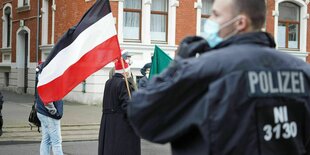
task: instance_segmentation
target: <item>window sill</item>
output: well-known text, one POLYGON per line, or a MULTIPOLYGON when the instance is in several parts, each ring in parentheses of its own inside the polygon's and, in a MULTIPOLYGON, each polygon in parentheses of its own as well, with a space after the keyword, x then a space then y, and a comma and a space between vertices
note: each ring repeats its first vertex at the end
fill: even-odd
POLYGON ((300 49, 292 48, 278 48, 279 50, 288 51, 300 51, 300 49))
POLYGON ((124 39, 124 41, 122 42, 129 43, 141 43, 141 40, 136 40, 124 39))
POLYGON ((12 52, 12 48, 0 48, 0 51, 3 53, 11 53, 12 52))
POLYGON ((164 41, 151 41, 151 44, 168 44, 168 42, 164 41))
POLYGON ((3 62, 0 62, 0 68, 11 68, 11 62, 5 62, 7 61, 3 62))
POLYGON ((0 62, 0 72, 2 73, 7 72, 11 72, 11 62, 0 62))
POLYGON ((21 6, 17 8, 17 11, 18 13, 28 11, 30 10, 30 5, 24 5, 26 6, 21 6))

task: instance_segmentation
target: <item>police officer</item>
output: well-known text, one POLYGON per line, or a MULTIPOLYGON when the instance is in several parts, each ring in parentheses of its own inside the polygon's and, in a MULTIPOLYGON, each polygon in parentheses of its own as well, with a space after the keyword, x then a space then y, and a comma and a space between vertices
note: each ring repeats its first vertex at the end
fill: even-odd
POLYGON ((266 33, 260 31, 265 22, 266 8, 265 0, 215 0, 212 9, 212 13, 204 27, 207 33, 204 37, 206 41, 199 37, 188 37, 181 42, 176 58, 164 72, 150 80, 145 88, 139 90, 133 94, 132 103, 128 105, 128 116, 136 131, 142 138, 159 143, 171 143, 172 154, 177 155, 310 155, 310 103, 309 90, 310 68, 308 64, 297 58, 274 49, 275 45, 273 38, 266 33))

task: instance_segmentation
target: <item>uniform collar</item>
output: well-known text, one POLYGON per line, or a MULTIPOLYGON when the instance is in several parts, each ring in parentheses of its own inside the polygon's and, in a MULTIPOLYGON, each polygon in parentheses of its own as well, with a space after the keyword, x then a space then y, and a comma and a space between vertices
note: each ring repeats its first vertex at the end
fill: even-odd
POLYGON ((263 32, 248 32, 250 33, 246 33, 238 35, 233 36, 226 40, 221 43, 214 48, 214 49, 218 49, 221 48, 226 47, 232 44, 255 44, 268 47, 275 48, 276 44, 273 38, 269 33, 263 32))

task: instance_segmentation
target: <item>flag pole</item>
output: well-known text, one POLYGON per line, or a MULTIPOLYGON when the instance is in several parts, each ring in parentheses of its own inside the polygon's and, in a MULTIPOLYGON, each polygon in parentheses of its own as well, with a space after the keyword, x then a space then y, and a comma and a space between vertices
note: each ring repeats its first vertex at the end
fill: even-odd
POLYGON ((131 98, 131 93, 129 87, 128 81, 125 69, 123 60, 124 60, 121 55, 121 62, 124 74, 125 80, 126 85, 129 97, 130 100, 131 98))

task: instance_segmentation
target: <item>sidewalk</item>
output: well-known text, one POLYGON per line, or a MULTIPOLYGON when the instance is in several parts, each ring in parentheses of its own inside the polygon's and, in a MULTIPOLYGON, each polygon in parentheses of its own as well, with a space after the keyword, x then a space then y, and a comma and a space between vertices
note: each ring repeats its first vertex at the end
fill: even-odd
MULTIPOLYGON (((30 149, 38 151, 38 144, 41 139, 41 133, 37 133, 37 128, 33 128, 31 131, 28 121, 28 118, 31 108, 34 99, 32 95, 18 94, 12 92, 6 91, 1 91, 4 97, 4 102, 2 111, 4 122, 3 130, 3 134, 0 138, 0 146, 3 145, 9 147, 11 143, 13 148, 17 147, 15 145, 22 144, 29 144, 30 149)), ((101 122, 102 109, 101 105, 96 106, 92 105, 85 105, 74 103, 64 102, 64 115, 61 120, 62 128, 61 126, 63 144, 69 143, 73 142, 74 144, 93 143, 97 144, 99 132, 100 120, 101 122)), ((170 146, 169 144, 161 145, 152 143, 142 140, 141 143, 141 155, 166 155, 171 154, 170 146)), ((92 150, 93 154, 96 154, 97 150, 92 150)))
MULTIPOLYGON (((12 92, 6 91, 2 91, 4 98, 3 110, 2 111, 4 121, 3 130, 3 134, 0 138, 0 141, 40 141, 41 135, 37 132, 37 128, 34 128, 31 130, 28 122, 28 118, 34 99, 33 95, 21 94, 17 94, 12 92)), ((102 107, 98 105, 99 106, 93 106, 74 103, 66 102, 64 104, 64 114, 61 120, 63 141, 69 141, 92 140, 97 140, 98 138, 99 129, 102 112, 101 111, 102 107)))
MULTIPOLYGON (((4 122, 4 126, 15 126, 28 125, 28 118, 34 99, 33 95, 23 94, 17 94, 12 92, 6 91, 1 91, 4 97, 3 112, 4 122)), ((77 125, 84 124, 82 125, 89 124, 100 124, 101 117, 102 113, 102 109, 101 105, 95 106, 86 105, 68 102, 64 102, 64 114, 62 120, 61 118, 62 125, 77 125)))

